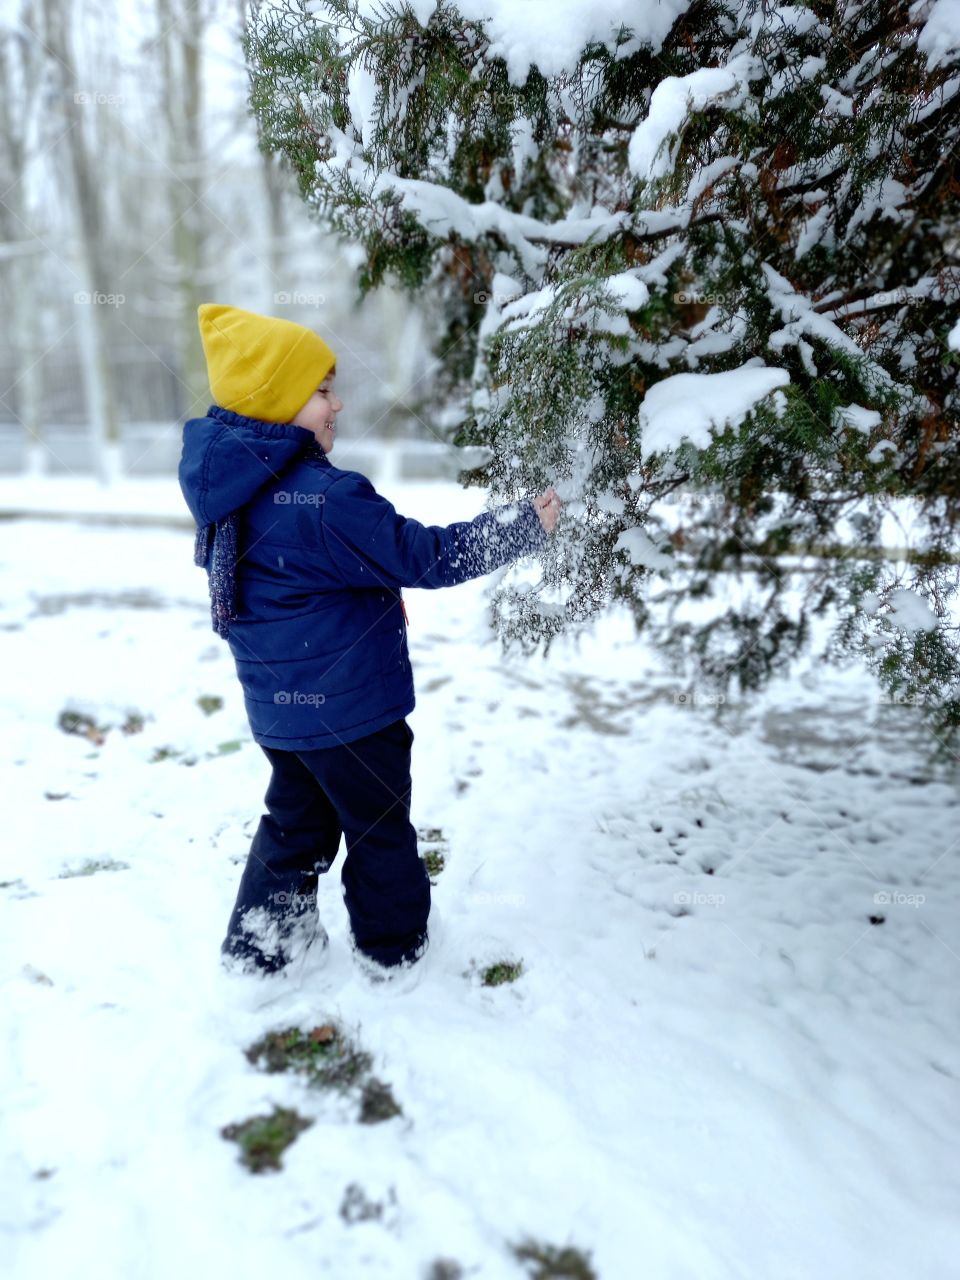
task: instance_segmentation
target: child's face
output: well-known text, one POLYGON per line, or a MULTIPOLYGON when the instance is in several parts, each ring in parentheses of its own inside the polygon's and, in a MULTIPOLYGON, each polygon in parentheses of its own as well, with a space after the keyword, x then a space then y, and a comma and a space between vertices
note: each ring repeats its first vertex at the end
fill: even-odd
POLYGON ((291 425, 297 425, 313 432, 324 453, 329 453, 333 448, 336 431, 336 416, 344 406, 334 391, 335 373, 330 373, 291 421, 291 425))

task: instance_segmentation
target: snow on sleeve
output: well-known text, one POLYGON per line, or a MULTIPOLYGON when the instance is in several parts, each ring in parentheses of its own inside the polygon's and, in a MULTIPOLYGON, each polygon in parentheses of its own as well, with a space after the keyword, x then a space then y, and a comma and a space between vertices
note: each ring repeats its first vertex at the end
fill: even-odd
POLYGON ((910 589, 904 588, 896 588, 887 595, 887 603, 891 606, 893 622, 911 632, 919 630, 932 631, 937 627, 937 618, 926 600, 910 589))
POLYGON ((711 429, 738 425, 754 405, 776 389, 789 383, 789 374, 783 369, 748 364, 739 369, 710 374, 680 373, 656 383, 647 392, 639 411, 644 454, 673 451, 685 438, 700 449, 709 447, 711 429))
MULTIPOLYGON (((950 52, 960 47, 960 0, 935 0, 929 11, 926 21, 917 39, 917 48, 927 56, 928 66, 932 68, 946 60, 950 52)), ((918 0, 910 8, 910 20, 916 21, 927 6, 929 0, 918 0)))
POLYGON ((751 55, 741 54, 724 67, 701 68, 683 77, 665 77, 653 91, 647 117, 632 134, 628 149, 628 166, 635 176, 648 180, 664 176, 672 171, 674 160, 666 144, 669 138, 679 132, 689 111, 702 109, 712 102, 725 99, 725 105, 733 109, 741 104, 748 91, 747 78, 756 65, 751 55))

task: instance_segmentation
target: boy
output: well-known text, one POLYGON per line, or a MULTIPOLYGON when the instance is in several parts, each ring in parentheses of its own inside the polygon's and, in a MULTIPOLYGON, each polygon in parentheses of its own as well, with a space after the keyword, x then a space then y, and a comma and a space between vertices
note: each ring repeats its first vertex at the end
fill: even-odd
POLYGON ((401 587, 440 588, 478 577, 539 548, 556 523, 560 500, 553 491, 443 528, 403 518, 364 476, 330 463, 342 403, 334 393, 335 354, 319 336, 300 325, 217 304, 199 306, 199 323, 214 403, 205 417, 185 422, 179 482, 198 527, 194 561, 208 570, 213 628, 230 643, 253 736, 273 766, 271 780, 221 951, 226 966, 254 972, 280 970, 312 943, 326 947, 328 938, 316 915, 317 876, 331 868, 344 833, 348 850, 341 877, 354 951, 369 976, 382 976, 419 958, 427 946, 430 887, 410 819, 410 754, 414 736, 405 718, 416 706, 401 587))

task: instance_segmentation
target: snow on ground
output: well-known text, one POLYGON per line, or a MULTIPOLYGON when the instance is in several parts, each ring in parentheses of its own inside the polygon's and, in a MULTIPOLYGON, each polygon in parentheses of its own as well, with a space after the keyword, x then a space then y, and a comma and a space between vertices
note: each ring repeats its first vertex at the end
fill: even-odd
MULTIPOLYGON (((196 1276, 427 1277, 436 1258, 456 1259, 469 1277, 524 1277, 508 1245, 524 1237, 582 1248, 603 1280, 942 1279, 956 1270, 958 1226, 957 778, 930 765, 910 708, 881 705, 868 676, 816 665, 746 704, 715 708, 695 691, 682 694, 619 612, 544 658, 502 657, 486 620, 483 580, 446 591, 405 592, 419 702, 413 714, 413 821, 449 839, 448 861, 434 888, 433 942, 409 991, 369 989, 347 955, 338 861, 319 889, 331 947, 278 987, 222 973, 218 951, 270 771, 249 733, 228 647, 210 631, 204 573, 192 565, 190 531, 29 521, 0 523, 9 831, 3 849, 2 988, 9 1037, 4 1062, 3 1216, 8 1275, 196 1276), (404 1113, 382 1124, 358 1125, 351 1105, 250 1065, 242 1051, 267 1030, 340 1018, 369 1052, 404 1113), (279 1103, 315 1121, 285 1152, 281 1172, 251 1174, 219 1130, 279 1103), (113 725, 100 746, 56 727, 65 707, 113 725), (485 988, 477 970, 499 960, 522 960, 518 981, 485 988), (141 734, 118 728, 132 710, 147 717, 141 734), (88 858, 124 864, 76 876, 88 858), (219 695, 224 707, 206 716, 195 700, 219 695), (371 1216, 348 1210, 362 1188, 371 1216)), ((435 524, 476 514, 481 500, 450 486, 394 486, 388 495, 403 512, 435 524)))

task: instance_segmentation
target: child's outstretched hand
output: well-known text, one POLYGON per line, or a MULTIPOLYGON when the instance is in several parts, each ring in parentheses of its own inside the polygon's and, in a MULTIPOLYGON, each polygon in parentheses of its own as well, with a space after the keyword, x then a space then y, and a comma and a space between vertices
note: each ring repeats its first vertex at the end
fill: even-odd
POLYGON ((547 532, 551 532, 556 524, 561 506, 561 502, 552 485, 543 494, 532 499, 540 519, 547 532))

